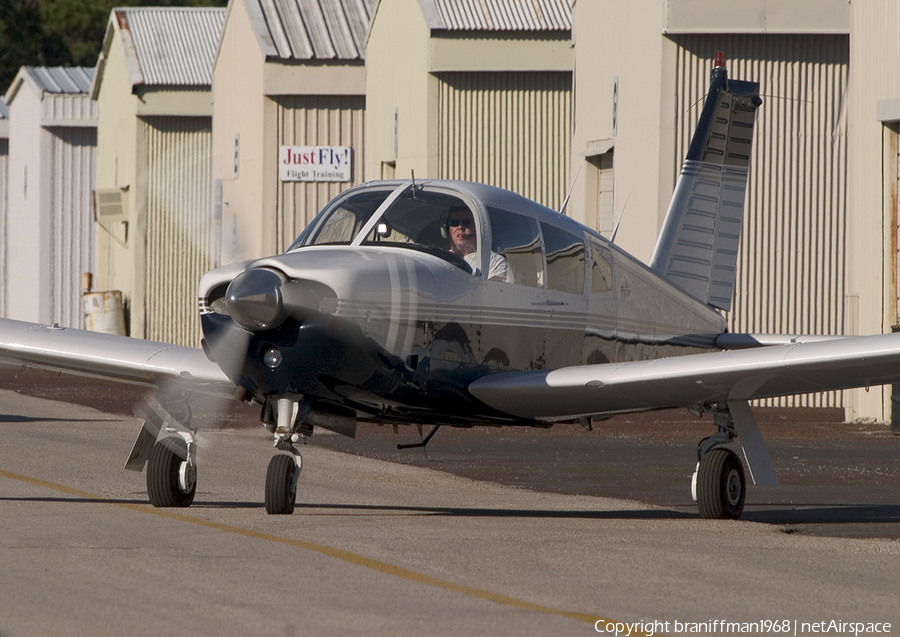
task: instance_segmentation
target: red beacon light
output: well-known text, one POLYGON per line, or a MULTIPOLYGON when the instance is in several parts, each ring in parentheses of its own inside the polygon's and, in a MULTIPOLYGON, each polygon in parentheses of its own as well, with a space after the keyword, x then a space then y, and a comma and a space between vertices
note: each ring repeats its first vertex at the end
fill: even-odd
POLYGON ((715 55, 714 68, 724 68, 725 66, 724 51, 717 51, 715 55))

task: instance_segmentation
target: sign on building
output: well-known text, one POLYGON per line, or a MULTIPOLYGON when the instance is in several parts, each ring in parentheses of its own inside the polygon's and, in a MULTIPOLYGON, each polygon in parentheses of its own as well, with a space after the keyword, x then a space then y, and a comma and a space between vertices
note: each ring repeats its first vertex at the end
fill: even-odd
POLYGON ((281 181, 318 182, 352 182, 351 155, 351 147, 321 146, 282 146, 280 150, 279 168, 281 181))

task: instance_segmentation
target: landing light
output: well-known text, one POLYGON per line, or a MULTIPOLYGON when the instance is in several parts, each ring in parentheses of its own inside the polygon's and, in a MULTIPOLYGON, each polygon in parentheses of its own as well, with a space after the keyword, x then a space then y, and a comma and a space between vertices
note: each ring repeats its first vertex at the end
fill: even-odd
POLYGON ((279 350, 273 347, 271 347, 264 352, 263 359, 264 364, 269 368, 273 370, 277 369, 283 363, 283 357, 279 350))

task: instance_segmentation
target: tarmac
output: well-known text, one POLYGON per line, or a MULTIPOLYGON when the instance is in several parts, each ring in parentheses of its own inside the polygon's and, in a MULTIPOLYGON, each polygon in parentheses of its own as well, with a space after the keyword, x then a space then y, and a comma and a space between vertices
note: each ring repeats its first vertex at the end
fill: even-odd
POLYGON ((893 632, 900 623, 896 592, 900 579, 900 528, 897 502, 896 447, 900 440, 881 425, 844 425, 833 411, 756 411, 784 486, 777 490, 752 489, 741 521, 700 520, 687 492, 697 439, 712 432, 711 421, 676 412, 613 419, 588 432, 575 426, 542 430, 440 430, 426 449, 396 450, 396 443, 416 440, 416 428, 361 426, 356 440, 316 432, 305 448, 297 512, 291 516, 266 516, 263 504, 264 470, 274 450, 253 409, 196 401, 194 421, 203 426, 198 495, 188 509, 155 509, 147 504, 144 475, 121 469, 141 422, 129 412, 144 390, 39 372, 6 370, 0 378, 0 637, 43 635, 573 635, 615 632, 616 623, 660 634, 698 633, 813 634, 816 623, 831 622, 844 633, 893 632))

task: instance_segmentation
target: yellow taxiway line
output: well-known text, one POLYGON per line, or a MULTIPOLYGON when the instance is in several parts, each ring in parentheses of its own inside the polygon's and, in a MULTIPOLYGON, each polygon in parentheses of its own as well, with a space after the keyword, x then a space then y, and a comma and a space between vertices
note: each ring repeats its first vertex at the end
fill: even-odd
MULTIPOLYGON (((416 583, 441 589, 517 609, 559 616, 594 625, 616 624, 615 620, 592 614, 567 611, 472 587, 436 578, 401 567, 326 545, 288 538, 202 519, 175 512, 170 509, 158 509, 149 505, 115 502, 103 497, 46 481, 0 470, 0 476, 81 498, 104 502, 123 508, 255 539, 283 544, 304 549, 360 566, 388 575, 416 583)), ((631 635, 645 635, 645 633, 632 632, 631 635)))

